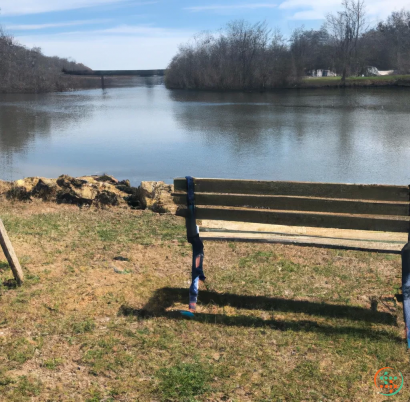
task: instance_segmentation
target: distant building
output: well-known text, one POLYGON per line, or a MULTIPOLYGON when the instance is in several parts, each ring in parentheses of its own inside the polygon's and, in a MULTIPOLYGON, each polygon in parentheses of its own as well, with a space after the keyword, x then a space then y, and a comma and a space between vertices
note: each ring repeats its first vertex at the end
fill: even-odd
POLYGON ((307 72, 307 75, 313 77, 336 77, 337 75, 336 73, 330 70, 326 69, 314 69, 316 70, 311 70, 307 72))

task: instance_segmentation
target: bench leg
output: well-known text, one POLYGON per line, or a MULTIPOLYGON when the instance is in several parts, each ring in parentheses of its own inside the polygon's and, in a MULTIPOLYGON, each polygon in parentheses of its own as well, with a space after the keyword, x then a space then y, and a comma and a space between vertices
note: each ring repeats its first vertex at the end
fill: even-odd
POLYGON ((410 349, 410 241, 402 250, 402 283, 403 305, 405 328, 408 347, 410 349))
POLYGON ((188 242, 192 244, 193 251, 192 270, 192 282, 189 291, 189 311, 195 311, 197 302, 198 294, 199 280, 204 281, 205 277, 203 271, 203 267, 204 251, 203 243, 198 234, 196 236, 188 238, 188 242))

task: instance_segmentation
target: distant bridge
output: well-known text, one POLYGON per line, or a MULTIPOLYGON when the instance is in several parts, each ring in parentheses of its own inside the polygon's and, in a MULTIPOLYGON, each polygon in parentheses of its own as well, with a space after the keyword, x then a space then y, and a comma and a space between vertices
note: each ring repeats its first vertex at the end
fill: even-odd
POLYGON ((103 90, 105 87, 104 76, 137 76, 141 77, 164 76, 165 74, 165 69, 147 70, 68 70, 64 69, 61 71, 65 74, 69 75, 86 76, 90 76, 101 77, 101 83, 103 90))

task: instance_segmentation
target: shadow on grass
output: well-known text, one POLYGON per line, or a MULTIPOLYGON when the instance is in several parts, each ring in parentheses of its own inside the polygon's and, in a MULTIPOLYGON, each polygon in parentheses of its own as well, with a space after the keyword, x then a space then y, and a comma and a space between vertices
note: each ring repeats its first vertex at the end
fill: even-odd
MULTIPOLYGON (((366 308, 342 305, 336 305, 306 301, 289 300, 280 298, 271 298, 263 296, 243 296, 232 294, 221 294, 209 291, 200 291, 200 303, 214 305, 219 307, 228 306, 239 308, 264 310, 274 312, 294 312, 333 318, 342 318, 357 321, 397 325, 396 317, 389 313, 373 311, 366 308)), ((342 326, 334 327, 329 325, 319 324, 313 321, 306 320, 294 321, 284 321, 239 315, 235 316, 227 316, 223 314, 217 314, 195 313, 195 321, 200 322, 231 326, 262 327, 269 327, 280 330, 319 332, 326 334, 348 334, 376 339, 388 339, 399 342, 404 342, 400 337, 396 337, 387 331, 363 328, 342 326)), ((119 315, 147 318, 154 317, 165 317, 171 319, 183 319, 179 311, 165 311, 177 302, 186 302, 188 295, 187 289, 177 288, 163 288, 156 291, 147 304, 141 309, 135 309, 131 306, 123 305, 119 311, 119 315)))
POLYGON ((16 280, 14 279, 7 279, 1 284, 6 288, 10 289, 14 289, 18 288, 18 284, 16 280))

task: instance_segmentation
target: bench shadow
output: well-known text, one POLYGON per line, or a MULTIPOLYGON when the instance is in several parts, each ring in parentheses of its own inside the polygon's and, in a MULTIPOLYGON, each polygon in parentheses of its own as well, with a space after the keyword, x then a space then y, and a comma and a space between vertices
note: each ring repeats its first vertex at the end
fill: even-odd
MULTIPOLYGON (((326 334, 347 334, 362 335, 368 338, 387 339, 403 342, 400 337, 396 337, 387 331, 345 326, 334 327, 307 320, 293 321, 275 320, 272 315, 277 312, 286 312, 303 313, 308 315, 335 318, 342 318, 357 321, 393 325, 397 325, 397 318, 392 314, 385 312, 380 312, 360 307, 276 298, 261 296, 251 296, 231 294, 220 294, 215 292, 202 290, 199 297, 201 304, 219 306, 217 307, 230 306, 236 308, 265 310, 271 312, 271 319, 265 319, 243 315, 229 316, 221 314, 195 313, 195 321, 230 326, 261 327, 269 327, 279 330, 284 330, 319 332, 326 334)), ((187 288, 163 288, 157 290, 145 306, 140 310, 127 305, 121 306, 118 315, 133 316, 142 318, 159 317, 165 317, 171 319, 184 319, 178 311, 166 311, 176 303, 186 303, 188 296, 187 288)))

